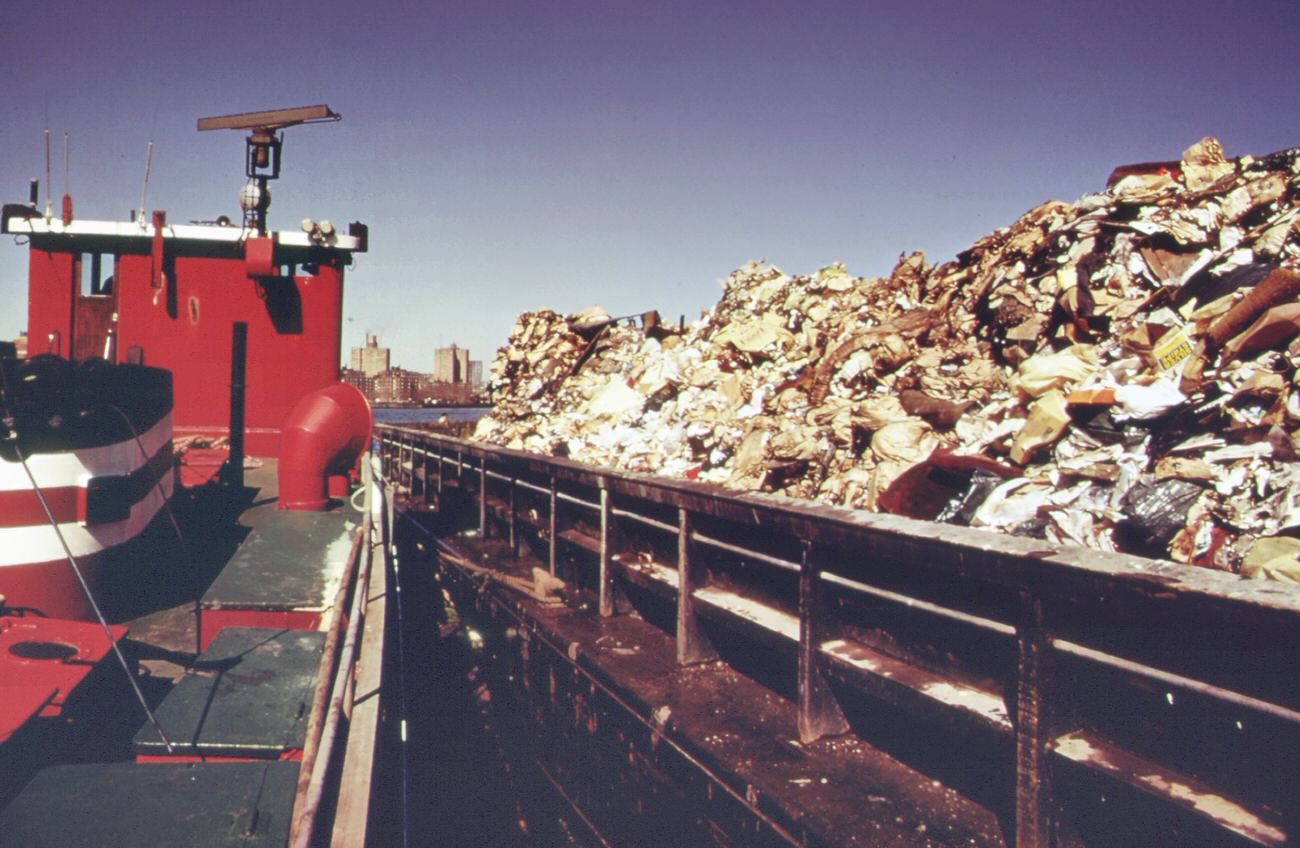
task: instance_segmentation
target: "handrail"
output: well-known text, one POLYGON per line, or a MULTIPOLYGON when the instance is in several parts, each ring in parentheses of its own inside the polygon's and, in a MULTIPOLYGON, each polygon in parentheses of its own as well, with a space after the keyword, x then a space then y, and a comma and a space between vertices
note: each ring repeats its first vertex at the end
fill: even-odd
POLYGON ((322 681, 333 680, 340 654, 340 638, 349 620, 344 610, 362 557, 362 546, 366 538, 364 532, 358 532, 354 538, 343 575, 330 608, 330 622, 316 674, 317 684, 309 710, 304 745, 293 806, 294 836, 299 828, 297 811, 302 810, 306 798, 312 787, 312 777, 316 761, 320 751, 321 733, 325 719, 331 687, 324 685, 322 681))
POLYGON ((568 557, 596 555, 595 578, 572 568, 564 576, 598 595, 600 616, 612 615, 615 584, 639 584, 677 603, 677 660, 685 664, 714 657, 698 622, 707 618, 786 646, 796 665, 799 735, 806 741, 847 729, 831 680, 929 721, 986 734, 1013 752, 1016 844, 1022 848, 1049 845, 1054 826, 1053 782, 1072 767, 1161 797, 1162 802, 1247 841, 1280 846, 1300 832, 1267 768, 1249 757, 1276 757, 1283 747, 1270 733, 1300 741, 1300 687, 1295 686, 1294 657, 1300 655, 1300 594, 1285 587, 1170 562, 1068 547, 982 531, 590 466, 401 427, 379 426, 385 474, 414 501, 440 502, 449 486, 476 504, 482 536, 505 524, 513 550, 526 529, 556 572, 562 544, 568 557), (1211 763, 1221 745, 1197 746, 1180 728, 1197 726, 1203 715, 1235 726, 1243 763, 1211 763), (705 568, 727 570, 735 561, 727 586, 709 584, 705 568), (1100 680, 1106 708, 1099 708, 1086 685, 1100 680), (1252 767, 1260 771, 1245 782, 1237 774, 1252 767), (1132 710, 1122 722, 1106 712, 1132 710))
POLYGON ((313 700, 293 807, 288 845, 298 848, 308 848, 312 843, 330 774, 334 766, 337 736, 343 712, 351 708, 352 684, 373 559, 372 485, 368 456, 363 459, 364 512, 361 529, 354 541, 348 569, 336 595, 332 621, 318 673, 316 692, 313 700), (343 615, 350 582, 352 586, 350 613, 343 615), (346 629, 341 648, 337 643, 345 625, 346 629))

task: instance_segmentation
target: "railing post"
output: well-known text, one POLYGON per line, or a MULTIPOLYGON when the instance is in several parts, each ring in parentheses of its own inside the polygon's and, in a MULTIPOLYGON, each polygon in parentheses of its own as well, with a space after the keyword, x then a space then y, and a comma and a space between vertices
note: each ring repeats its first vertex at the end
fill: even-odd
POLYGON ((415 462, 417 456, 423 457, 424 453, 423 447, 413 436, 412 443, 412 453, 411 458, 412 472, 412 482, 411 501, 415 501, 418 492, 421 499, 423 498, 424 487, 423 466, 423 458, 420 463, 415 462))
POLYGON ((598 592, 599 601, 598 606, 599 617, 608 617, 614 614, 614 584, 611 560, 617 543, 616 538, 617 530, 612 512, 612 495, 605 485, 607 481, 603 480, 600 492, 600 538, 598 579, 599 583, 598 592))
POLYGON ((1050 848, 1054 828, 1048 750, 1051 736, 1050 691, 1051 683, 1051 649, 1045 624, 1042 600, 1022 587, 1018 611, 1017 634, 1018 653, 1015 708, 1015 746, 1016 768, 1015 807, 1015 848, 1050 848))
POLYGON ((487 518, 487 488, 486 453, 480 457, 479 480, 479 523, 480 537, 486 539, 489 534, 489 530, 487 518))
POLYGON ((717 655, 704 631, 695 611, 694 584, 690 553, 690 537, 691 531, 689 514, 685 508, 678 507, 678 581, 676 643, 676 658, 679 665, 704 662, 716 659, 717 655))
POLYGON ((426 445, 423 455, 422 464, 422 504, 427 509, 432 501, 429 482, 429 463, 431 452, 430 447, 426 445))
POLYGON ((822 592, 821 570, 815 556, 812 542, 803 540, 799 588, 799 639, 797 669, 798 714, 797 719, 800 742, 808 743, 829 735, 838 735, 849 731, 849 726, 834 695, 823 678, 817 662, 825 631, 822 592))
POLYGON ((437 507, 441 512, 444 473, 443 469, 445 457, 440 446, 436 461, 436 485, 437 507))
POLYGON ((398 474, 397 478, 399 489, 404 488, 409 495, 410 492, 410 482, 406 468, 406 458, 408 451, 408 446, 404 438, 399 435, 398 446, 398 454, 397 458, 398 474))
POLYGON ((512 476, 509 481, 508 495, 509 503, 509 514, 508 529, 509 545, 512 557, 517 558, 519 549, 517 530, 518 515, 517 504, 517 478, 512 476))
POLYGON ((550 575, 557 575, 557 548, 558 544, 557 533, 558 528, 557 511, 558 498, 557 493, 557 477, 551 473, 550 480, 549 507, 549 540, 548 563, 550 575))

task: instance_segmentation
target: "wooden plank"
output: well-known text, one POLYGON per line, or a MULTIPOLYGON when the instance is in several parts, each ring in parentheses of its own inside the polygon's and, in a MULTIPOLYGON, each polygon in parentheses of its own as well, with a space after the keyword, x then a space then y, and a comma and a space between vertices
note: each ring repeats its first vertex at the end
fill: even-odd
POLYGON ((819 646, 829 670, 839 680, 870 696, 912 712, 924 720, 955 726, 959 729, 1009 738, 1012 732, 1012 723, 1003 699, 995 694, 889 656, 862 643, 847 639, 834 639, 819 646))
POLYGON ((1052 746, 1053 753, 1059 759, 1080 765, 1096 773, 1113 779, 1142 793, 1158 797, 1188 814, 1203 818, 1256 844, 1267 846, 1281 846, 1289 844, 1288 836, 1281 824, 1261 811, 1255 810, 1196 779, 1137 756, 1086 732, 1078 731, 1058 737, 1052 746))
POLYGON ((560 539, 594 554, 599 554, 602 548, 600 539, 576 528, 570 528, 558 533, 560 539))
POLYGON ((387 596, 386 589, 386 570, 381 563, 371 571, 362 640, 354 683, 349 729, 340 781, 339 794, 331 844, 339 847, 364 845, 369 816, 382 704, 381 696, 387 596))
POLYGON ((677 570, 671 566, 651 561, 635 561, 614 555, 611 559, 611 566, 618 577, 632 584, 663 598, 675 600, 677 589, 677 570))

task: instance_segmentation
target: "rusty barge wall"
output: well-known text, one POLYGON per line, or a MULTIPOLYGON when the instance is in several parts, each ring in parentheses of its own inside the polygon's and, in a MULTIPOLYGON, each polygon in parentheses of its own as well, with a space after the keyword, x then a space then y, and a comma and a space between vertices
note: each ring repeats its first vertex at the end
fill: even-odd
POLYGON ((1299 838, 1294 763, 1300 737, 1300 695, 1294 671, 1300 643, 1300 598, 1287 587, 1160 561, 1047 545, 1033 540, 606 470, 400 428, 379 428, 386 477, 403 497, 404 524, 435 561, 439 586, 461 618, 458 632, 481 649, 485 690, 503 739, 524 740, 512 761, 540 774, 587 844, 816 845, 1288 845, 1299 838))

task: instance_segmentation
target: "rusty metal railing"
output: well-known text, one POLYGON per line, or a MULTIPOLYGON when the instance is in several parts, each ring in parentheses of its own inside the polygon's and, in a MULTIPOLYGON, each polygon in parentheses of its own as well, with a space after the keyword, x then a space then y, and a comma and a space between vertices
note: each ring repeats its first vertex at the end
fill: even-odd
MULTIPOLYGON (((346 568, 335 597, 311 707, 293 807, 288 845, 299 848, 326 843, 328 835, 316 830, 327 808, 333 815, 333 844, 363 844, 368 823, 370 788, 369 773, 374 764, 375 722, 356 722, 353 716, 359 678, 366 674, 363 666, 373 670, 382 667, 384 613, 383 595, 384 565, 374 568, 376 540, 374 488, 368 455, 363 466, 364 502, 362 524, 355 537, 346 568), (358 779, 347 780, 346 773, 360 760, 364 774, 358 779), (339 794, 331 798, 331 786, 339 794), (342 780, 337 777, 340 771, 346 772, 342 780), (378 635, 367 636, 377 629, 378 635)), ((377 694, 378 683, 370 683, 376 691, 363 693, 368 697, 377 694)), ((387 510, 380 511, 381 520, 386 520, 387 510)))
POLYGON ((551 572, 593 594, 598 617, 616 615, 623 591, 649 592, 674 605, 676 657, 682 665, 716 658, 703 621, 756 639, 790 657, 801 740, 863 730, 845 718, 846 697, 886 705, 920 728, 936 728, 1006 754, 987 766, 990 780, 1005 780, 1014 805, 1011 834, 1020 848, 1087 842, 1073 831, 1118 795, 1134 799, 1128 810, 1152 809, 1212 843, 1286 845, 1300 839, 1295 757, 1300 745, 1300 591, 1224 573, 974 530, 602 469, 398 427, 379 427, 384 474, 414 506, 444 507, 453 497, 476 518, 482 536, 499 535, 513 552, 530 541, 551 572))

